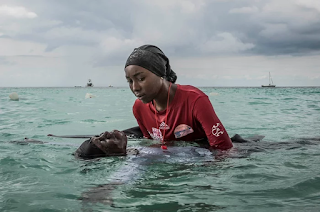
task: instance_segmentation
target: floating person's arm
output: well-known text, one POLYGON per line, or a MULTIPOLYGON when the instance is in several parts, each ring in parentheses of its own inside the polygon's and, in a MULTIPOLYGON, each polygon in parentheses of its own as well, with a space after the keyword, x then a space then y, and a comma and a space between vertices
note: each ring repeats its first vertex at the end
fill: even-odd
POLYGON ((124 132, 127 137, 132 138, 143 138, 143 134, 139 126, 135 126, 137 127, 134 127, 127 129, 121 131, 124 132))
MULTIPOLYGON (((122 130, 128 138, 143 138, 143 134, 139 126, 134 127, 130 128, 123 130, 122 130)), ((66 138, 87 138, 98 137, 104 133, 104 132, 99 135, 60 135, 48 134, 47 136, 51 137, 66 138)))

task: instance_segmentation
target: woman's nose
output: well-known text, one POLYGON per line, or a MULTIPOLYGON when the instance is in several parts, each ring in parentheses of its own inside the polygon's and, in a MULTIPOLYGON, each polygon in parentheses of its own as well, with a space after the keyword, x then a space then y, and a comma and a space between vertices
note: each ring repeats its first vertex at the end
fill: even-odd
POLYGON ((141 88, 140 84, 136 81, 133 81, 132 86, 132 90, 135 91, 139 91, 141 88))

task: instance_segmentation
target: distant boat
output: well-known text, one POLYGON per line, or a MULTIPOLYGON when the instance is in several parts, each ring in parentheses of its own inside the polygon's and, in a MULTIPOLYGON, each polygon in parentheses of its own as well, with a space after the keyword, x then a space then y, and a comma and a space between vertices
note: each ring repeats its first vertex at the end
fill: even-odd
POLYGON ((83 87, 81 86, 73 86, 77 88, 83 87))
POLYGON ((114 87, 111 85, 109 85, 109 87, 114 87))
POLYGON ((93 87, 93 82, 92 84, 91 79, 89 79, 87 84, 86 87, 93 87))
POLYGON ((273 80, 272 80, 270 72, 269 73, 269 85, 261 85, 261 87, 275 87, 277 86, 273 84, 273 80))

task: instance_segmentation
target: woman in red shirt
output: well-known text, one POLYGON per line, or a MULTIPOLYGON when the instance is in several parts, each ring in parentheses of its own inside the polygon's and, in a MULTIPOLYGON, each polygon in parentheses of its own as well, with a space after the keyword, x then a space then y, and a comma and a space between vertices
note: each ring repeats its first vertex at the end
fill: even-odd
POLYGON ((177 77, 175 73, 170 67, 169 60, 165 55, 158 47, 151 45, 143 45, 132 52, 127 60, 125 67, 125 74, 131 90, 137 98, 133 107, 133 113, 145 138, 161 140, 164 150, 166 141, 182 140, 185 141, 194 141, 206 138, 211 149, 227 150, 233 146, 227 132, 217 116, 207 95, 197 88, 189 85, 183 85, 175 84, 177 77))

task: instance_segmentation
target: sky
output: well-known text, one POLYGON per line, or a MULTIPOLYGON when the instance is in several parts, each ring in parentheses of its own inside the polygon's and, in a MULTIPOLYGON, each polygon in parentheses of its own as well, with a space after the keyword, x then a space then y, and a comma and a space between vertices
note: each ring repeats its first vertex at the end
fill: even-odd
POLYGON ((111 85, 116 86, 128 86, 125 78, 124 67, 126 60, 134 48, 147 44, 157 45, 170 59, 171 66, 178 76, 177 83, 198 86, 259 86, 270 83, 268 77, 270 71, 274 83, 278 86, 320 86, 320 0, 314 0, 151 0, 79 0, 75 1, 57 0, 0 0, 0 87, 62 87, 85 86, 89 78, 95 86, 103 87, 111 85))

